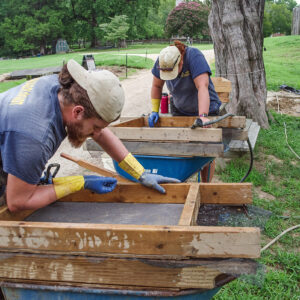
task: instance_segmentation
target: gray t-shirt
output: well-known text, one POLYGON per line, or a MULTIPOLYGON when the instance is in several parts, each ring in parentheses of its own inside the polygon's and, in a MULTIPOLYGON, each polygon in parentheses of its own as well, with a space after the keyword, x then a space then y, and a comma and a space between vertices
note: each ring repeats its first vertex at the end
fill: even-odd
POLYGON ((64 127, 57 94, 60 86, 57 75, 50 75, 28 81, 3 93, 0 94, 0 148, 4 171, 13 175, 30 184, 37 184, 48 160, 52 157, 63 140, 66 136, 66 131, 64 127))
MULTIPOLYGON (((221 104, 221 102, 216 92, 213 84, 210 77, 211 71, 209 66, 205 58, 201 52, 196 48, 186 47, 186 51, 184 57, 182 72, 175 79, 166 81, 167 86, 169 90, 173 97, 173 101, 175 106, 181 113, 185 115, 192 116, 198 115, 198 91, 193 80, 198 76, 204 73, 208 73, 209 77, 209 85, 208 87, 210 100, 210 104, 209 113, 212 114, 217 113, 221 104)), ((160 79, 159 63, 158 58, 152 70, 152 74, 156 77, 160 79)))

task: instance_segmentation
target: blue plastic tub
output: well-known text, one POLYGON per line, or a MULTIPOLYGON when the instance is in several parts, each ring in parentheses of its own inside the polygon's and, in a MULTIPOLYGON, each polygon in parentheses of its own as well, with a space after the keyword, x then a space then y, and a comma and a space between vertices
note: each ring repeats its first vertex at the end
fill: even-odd
MULTIPOLYGON (((133 155, 143 166, 147 172, 154 174, 158 174, 163 176, 177 178, 183 182, 195 173, 200 171, 207 163, 211 162, 215 158, 211 157, 175 157, 159 156, 137 155, 133 155)), ((120 175, 126 178, 135 181, 137 180, 135 179, 119 167, 117 162, 113 161, 115 169, 120 175)))

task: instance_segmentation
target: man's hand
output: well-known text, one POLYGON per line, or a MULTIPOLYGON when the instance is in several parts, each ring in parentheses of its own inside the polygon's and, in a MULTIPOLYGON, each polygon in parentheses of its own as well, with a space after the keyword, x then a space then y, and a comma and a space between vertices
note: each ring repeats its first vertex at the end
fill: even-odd
POLYGON ((144 172, 139 179, 139 182, 145 186, 155 189, 161 193, 165 194, 165 189, 158 184, 165 183, 180 183, 181 181, 177 179, 168 177, 165 177, 160 175, 152 174, 144 172))
POLYGON ((117 182, 118 181, 114 178, 110 177, 104 177, 92 175, 87 175, 82 177, 84 177, 84 189, 88 189, 94 192, 99 194, 108 193, 114 190, 116 186, 117 182))
POLYGON ((158 112, 151 112, 150 116, 148 117, 148 121, 149 127, 154 127, 154 126, 157 122, 159 120, 159 116, 158 112))

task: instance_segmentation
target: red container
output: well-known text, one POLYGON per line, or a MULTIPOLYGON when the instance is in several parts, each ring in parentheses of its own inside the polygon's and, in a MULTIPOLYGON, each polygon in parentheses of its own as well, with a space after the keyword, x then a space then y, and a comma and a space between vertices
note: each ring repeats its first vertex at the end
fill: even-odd
POLYGON ((164 93, 163 93, 161 99, 160 107, 161 109, 161 113, 168 113, 168 94, 164 93))

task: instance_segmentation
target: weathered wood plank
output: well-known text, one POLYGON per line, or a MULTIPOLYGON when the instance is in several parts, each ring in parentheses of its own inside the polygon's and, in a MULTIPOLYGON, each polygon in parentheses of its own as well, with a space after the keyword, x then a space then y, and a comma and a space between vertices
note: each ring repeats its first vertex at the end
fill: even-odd
POLYGON ((251 258, 256 258, 260 256, 260 228, 242 227, 220 227, 198 226, 168 226, 96 224, 56 223, 0 221, 0 251, 15 251, 27 253, 37 252, 42 253, 66 253, 73 255, 99 256, 116 254, 121 255, 138 255, 145 258, 150 255, 204 258, 224 258, 228 257, 251 258))
POLYGON ((148 123, 145 123, 145 118, 143 117, 138 117, 140 118, 135 118, 131 120, 129 120, 123 121, 115 125, 110 126, 112 127, 142 127, 147 126, 148 123))
POLYGON ((115 178, 119 181, 118 182, 130 183, 133 182, 129 180, 117 174, 117 173, 104 168, 102 168, 86 161, 73 157, 72 156, 65 153, 61 153, 60 156, 67 159, 72 161, 76 163, 80 166, 86 169, 94 172, 101 175, 102 176, 106 176, 115 178))
POLYGON ((216 92, 218 93, 222 92, 226 92, 230 93, 232 89, 230 80, 227 79, 222 77, 211 77, 211 79, 214 85, 215 89, 216 92))
POLYGON ((219 204, 230 205, 235 205, 252 204, 252 183, 200 183, 200 187, 201 203, 219 204))
POLYGON ((188 194, 186 200, 178 225, 183 226, 193 226, 197 225, 197 218, 200 205, 200 185, 196 183, 192 183, 188 194))
POLYGON ((52 255, 33 255, 4 253, 0 253, 1 264, 0 265, 0 278, 4 280, 11 279, 27 280, 29 282, 37 280, 43 281, 46 284, 55 282, 60 285, 67 283, 76 283, 104 285, 116 285, 125 287, 132 286, 145 286, 157 288, 178 288, 182 289, 193 288, 204 288, 211 289, 215 287, 215 280, 218 275, 222 273, 218 270, 220 263, 219 261, 204 262, 200 261, 189 261, 189 263, 182 261, 170 261, 138 259, 125 259, 90 257, 89 258, 81 257, 52 255), (214 262, 217 266, 214 270, 214 262))
MULTIPOLYGON (((85 190, 79 191, 60 199, 59 201, 74 202, 109 202, 132 203, 173 203, 178 204, 185 203, 190 188, 190 184, 186 183, 172 184, 165 184, 161 185, 166 189, 166 194, 161 194, 154 190, 145 187, 138 183, 133 183, 131 184, 118 184, 114 191, 106 194, 98 194, 85 190)), ((252 183, 192 183, 195 185, 200 185, 201 203, 208 204, 240 205, 252 203, 252 183)))
POLYGON ((150 141, 174 141, 178 142, 181 141, 216 142, 222 142, 222 129, 210 128, 199 128, 195 129, 179 128, 164 128, 164 131, 160 128, 140 128, 118 127, 109 127, 110 130, 118 137, 122 140, 150 141))
POLYGON ((0 208, 0 220, 18 221, 19 221, 23 220, 34 212, 34 210, 27 210, 13 213, 9 211, 8 207, 5 205, 0 208))
POLYGON ((139 183, 135 183, 127 184, 118 183, 116 187, 112 192, 104 194, 99 194, 93 193, 87 190, 83 190, 69 195, 58 200, 61 201, 72 202, 110 202, 133 203, 173 203, 177 204, 181 203, 185 203, 186 198, 190 187, 190 185, 186 183, 172 184, 162 184, 166 191, 166 194, 162 194, 157 191, 153 189, 148 188, 144 186, 139 183))
MULTIPOLYGON (((197 117, 180 116, 172 117, 167 117, 161 116, 158 121, 155 127, 163 127, 182 128, 180 127, 186 128, 190 128, 193 124, 195 120, 197 117)), ((219 128, 223 127, 230 128, 244 128, 246 125, 246 117, 242 116, 232 116, 234 117, 229 117, 216 123, 211 125, 214 128, 219 128)), ((208 116, 208 119, 213 120, 214 120, 220 117, 217 116, 208 116)), ((145 119, 145 124, 148 124, 148 117, 144 117, 145 119)))
MULTIPOLYGON (((130 152, 134 154, 147 155, 171 156, 182 157, 191 157, 195 156, 210 157, 223 157, 224 147, 222 143, 205 143, 195 142, 185 143, 181 142, 179 143, 171 142, 173 143, 165 142, 154 142, 146 141, 142 142, 136 141, 123 141, 123 143, 128 150, 130 152)), ((93 140, 89 138, 86 142, 86 149, 89 151, 105 151, 93 140)))

